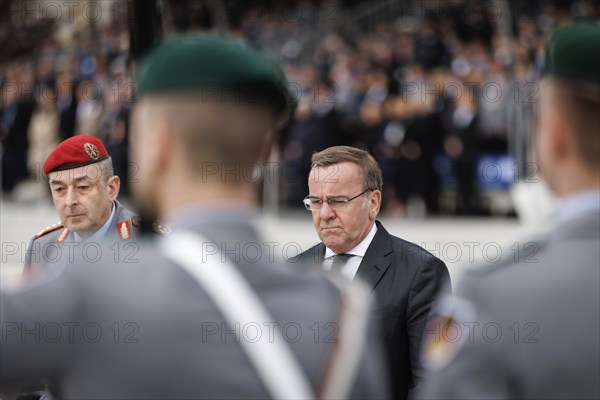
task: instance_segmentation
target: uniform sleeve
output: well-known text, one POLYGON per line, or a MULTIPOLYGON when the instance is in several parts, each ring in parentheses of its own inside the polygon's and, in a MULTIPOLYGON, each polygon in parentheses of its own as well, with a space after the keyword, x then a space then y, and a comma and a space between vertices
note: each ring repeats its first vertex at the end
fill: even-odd
POLYGON ((80 302, 69 272, 63 267, 53 267, 44 279, 21 290, 12 292, 0 291, 0 323, 2 337, 0 341, 0 390, 5 390, 24 385, 52 375, 59 370, 74 349, 76 344, 74 335, 80 302))
POLYGON ((409 295, 409 301, 407 309, 407 329, 411 370, 414 382, 418 385, 423 376, 420 359, 421 346, 424 338, 424 332, 433 302, 443 288, 449 288, 450 284, 449 274, 445 264, 440 260, 434 257, 430 257, 420 265, 414 278, 409 295))
POLYGON ((427 370, 424 380, 417 388, 415 399, 509 399, 514 397, 514 392, 511 396, 510 381, 506 367, 502 360, 502 341, 496 342, 496 331, 492 328, 489 332, 483 327, 497 325, 497 322, 489 317, 491 305, 487 301, 486 288, 476 282, 463 283, 454 296, 447 296, 445 310, 450 310, 453 316, 450 320, 453 327, 446 331, 436 321, 436 326, 428 325, 426 347, 437 349, 429 354, 424 354, 427 370), (453 302, 449 307, 448 302, 453 302))

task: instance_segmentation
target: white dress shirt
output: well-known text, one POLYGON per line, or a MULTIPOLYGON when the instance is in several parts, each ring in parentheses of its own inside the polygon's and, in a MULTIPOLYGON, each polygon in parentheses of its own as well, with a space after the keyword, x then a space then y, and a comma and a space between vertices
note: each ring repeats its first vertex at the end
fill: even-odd
MULTIPOLYGON (((342 275, 351 280, 354 278, 363 259, 365 254, 371 243, 377 231, 377 225, 374 223, 371 229, 365 238, 356 246, 352 249, 344 253, 352 255, 348 260, 341 270, 342 275)), ((331 269, 333 261, 333 256, 337 254, 327 247, 326 248, 325 256, 323 264, 323 268, 327 270, 331 269)))

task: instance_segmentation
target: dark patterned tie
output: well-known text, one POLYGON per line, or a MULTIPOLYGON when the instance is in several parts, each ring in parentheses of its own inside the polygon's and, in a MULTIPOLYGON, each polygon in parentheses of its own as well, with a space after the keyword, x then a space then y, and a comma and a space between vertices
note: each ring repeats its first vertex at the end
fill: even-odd
POLYGON ((347 262, 353 255, 351 254, 337 254, 332 257, 331 271, 335 272, 336 273, 341 273, 343 267, 347 262))

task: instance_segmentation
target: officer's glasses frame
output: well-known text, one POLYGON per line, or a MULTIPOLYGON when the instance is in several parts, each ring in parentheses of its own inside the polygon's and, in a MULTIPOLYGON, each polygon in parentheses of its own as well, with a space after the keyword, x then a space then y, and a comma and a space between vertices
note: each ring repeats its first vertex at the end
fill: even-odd
POLYGON ((325 200, 315 197, 307 196, 303 199, 303 203, 305 207, 308 211, 317 211, 321 209, 324 202, 328 204, 330 208, 334 209, 338 209, 343 207, 353 200, 361 196, 370 191, 374 191, 375 189, 370 188, 365 190, 357 195, 350 198, 339 196, 332 197, 325 200))

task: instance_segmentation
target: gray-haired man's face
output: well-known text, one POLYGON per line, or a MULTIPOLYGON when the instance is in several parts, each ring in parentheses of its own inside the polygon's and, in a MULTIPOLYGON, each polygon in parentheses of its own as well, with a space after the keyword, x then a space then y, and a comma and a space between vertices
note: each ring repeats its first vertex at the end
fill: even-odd
MULTIPOLYGON (((337 253, 343 253, 350 250, 360 243, 368 235, 379 209, 381 195, 379 191, 368 191, 353 200, 333 207, 323 200, 322 208, 311 212, 314 225, 319 237, 326 246, 337 253)), ((351 162, 344 162, 326 167, 317 167, 312 169, 309 176, 309 197, 317 199, 352 198, 364 191, 361 167, 351 162)))
POLYGON ((70 230, 81 234, 92 233, 104 225, 110 216, 113 201, 118 195, 120 184, 119 178, 115 176, 105 179, 100 164, 96 163, 76 168, 49 173, 49 180, 53 201, 62 223, 70 230))

